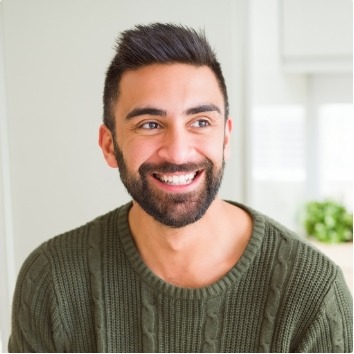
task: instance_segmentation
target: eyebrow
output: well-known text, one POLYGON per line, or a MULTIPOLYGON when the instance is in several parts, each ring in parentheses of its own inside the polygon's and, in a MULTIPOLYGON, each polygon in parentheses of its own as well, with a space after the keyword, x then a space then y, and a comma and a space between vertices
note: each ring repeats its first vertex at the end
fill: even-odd
MULTIPOLYGON (((163 117, 167 116, 167 111, 160 109, 152 107, 144 107, 140 108, 136 108, 131 111, 126 115, 125 120, 129 120, 136 117, 144 115, 159 116, 163 117)), ((192 107, 184 111, 183 114, 187 116, 190 115, 202 113, 207 112, 216 112, 220 114, 221 114, 221 110, 216 105, 212 104, 202 104, 204 105, 200 105, 193 107, 192 107)))
POLYGON ((145 107, 143 108, 136 108, 131 111, 127 114, 125 119, 128 120, 129 120, 135 117, 144 115, 161 116, 166 116, 167 114, 167 112, 163 110, 151 107, 145 107))
POLYGON ((213 112, 215 111, 221 114, 221 110, 216 105, 212 104, 204 104, 206 105, 201 105, 187 109, 184 113, 186 115, 190 115, 202 113, 207 112, 213 112))

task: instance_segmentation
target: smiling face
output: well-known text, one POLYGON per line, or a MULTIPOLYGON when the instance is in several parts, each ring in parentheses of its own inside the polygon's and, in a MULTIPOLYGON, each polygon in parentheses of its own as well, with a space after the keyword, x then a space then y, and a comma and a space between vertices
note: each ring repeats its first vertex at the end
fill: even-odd
POLYGON ((100 132, 100 144, 110 166, 119 168, 121 178, 128 191, 141 208, 159 222, 170 227, 182 227, 196 221, 202 217, 216 196, 223 175, 224 159, 228 153, 231 124, 229 118, 225 123, 224 110, 224 100, 216 78, 212 71, 206 66, 199 67, 183 64, 157 64, 125 72, 122 77, 119 88, 119 96, 115 108, 116 134, 113 138, 107 128, 102 126, 100 132))

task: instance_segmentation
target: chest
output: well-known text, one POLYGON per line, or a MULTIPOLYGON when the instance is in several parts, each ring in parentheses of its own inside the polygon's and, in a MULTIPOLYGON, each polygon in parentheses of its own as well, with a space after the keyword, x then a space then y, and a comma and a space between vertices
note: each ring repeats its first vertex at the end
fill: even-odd
MULTIPOLYGON (((277 332, 276 322, 269 318, 263 305, 266 301, 259 298, 255 293, 248 298, 237 291, 230 291, 220 296, 199 300, 178 298, 178 293, 174 298, 155 291, 143 283, 139 285, 127 287, 123 290, 115 285, 115 291, 103 294, 104 298, 101 304, 96 304, 91 310, 94 332, 91 337, 91 351, 108 352, 258 352, 267 338, 277 332)), ((286 347, 287 343, 283 341, 282 345, 286 347)), ((80 332, 79 328, 75 331, 80 332)))

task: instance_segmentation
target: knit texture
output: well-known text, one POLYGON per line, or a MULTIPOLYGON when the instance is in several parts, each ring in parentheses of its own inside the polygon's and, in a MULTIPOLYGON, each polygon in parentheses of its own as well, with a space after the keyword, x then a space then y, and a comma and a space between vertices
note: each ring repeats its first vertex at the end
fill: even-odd
POLYGON ((12 332, 9 343, 9 352, 352 352, 352 299, 341 272, 335 264, 278 223, 251 209, 236 203, 250 214, 253 220, 253 231, 250 241, 241 258, 225 276, 211 286, 195 289, 177 287, 167 283, 153 274, 140 257, 131 235, 128 222, 129 203, 79 228, 56 237, 43 244, 28 257, 19 274, 13 304, 12 332))

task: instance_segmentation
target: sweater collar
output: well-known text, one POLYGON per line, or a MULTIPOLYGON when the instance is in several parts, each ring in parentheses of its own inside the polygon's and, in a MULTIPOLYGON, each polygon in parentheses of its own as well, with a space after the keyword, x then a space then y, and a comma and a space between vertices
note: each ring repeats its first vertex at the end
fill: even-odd
POLYGON ((250 240, 243 254, 238 261, 230 270, 227 274, 213 284, 205 287, 192 289, 175 286, 166 282, 153 273, 145 264, 141 258, 139 253, 135 245, 129 226, 128 219, 128 214, 133 202, 131 202, 119 208, 118 219, 118 231, 120 239, 126 255, 132 267, 144 283, 154 291, 159 293, 162 292, 174 298, 200 300, 218 296, 222 293, 227 291, 231 287, 235 286, 246 273, 257 255, 261 246, 265 229, 265 217, 252 209, 239 203, 228 201, 230 203, 243 209, 251 216, 253 224, 252 233, 250 240))

